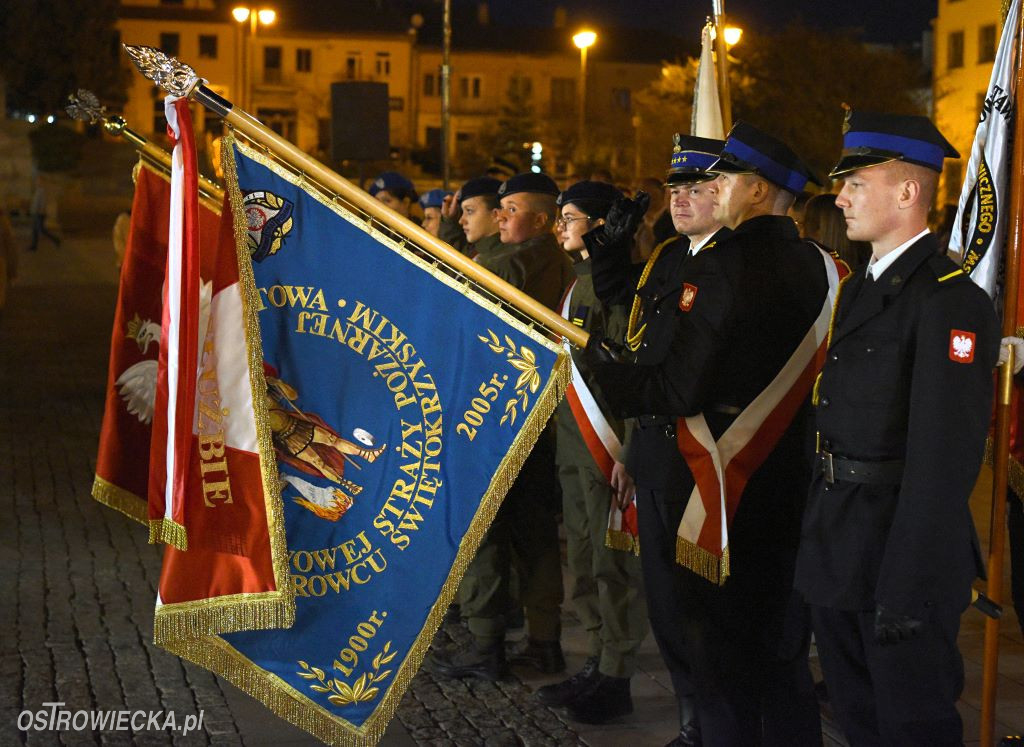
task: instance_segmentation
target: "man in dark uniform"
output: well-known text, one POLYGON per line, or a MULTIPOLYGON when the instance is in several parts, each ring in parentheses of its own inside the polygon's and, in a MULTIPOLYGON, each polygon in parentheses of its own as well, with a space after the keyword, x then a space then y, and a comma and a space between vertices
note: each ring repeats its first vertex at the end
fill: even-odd
POLYGON ((939 253, 935 237, 927 229, 927 217, 945 157, 959 156, 929 120, 923 117, 854 113, 849 117, 842 158, 832 174, 846 179, 836 202, 844 211, 849 239, 871 242, 873 258, 844 284, 836 308, 828 355, 817 390, 820 452, 803 526, 795 585, 810 603, 819 656, 835 712, 851 745, 962 745, 962 724, 955 705, 963 686, 963 664, 956 644, 960 615, 969 603, 972 579, 984 573, 968 503, 982 460, 992 397, 992 370, 998 356, 999 332, 991 301, 951 260, 939 253))
MULTIPOLYGON (((544 433, 527 459, 491 525, 460 586, 459 600, 463 617, 476 642, 472 650, 440 652, 433 656, 434 671, 443 676, 500 679, 508 669, 504 643, 510 600, 509 582, 514 556, 520 576, 520 591, 528 627, 528 636, 512 653, 512 662, 528 664, 548 673, 564 670, 565 664, 560 644, 560 606, 563 594, 556 516, 558 497, 554 450, 549 433, 544 433)), ((480 258, 481 265, 554 311, 572 275, 571 262, 561 250, 552 231, 556 211, 557 185, 544 174, 524 173, 511 178, 500 186, 499 249, 480 258)))
MULTIPOLYGON (((588 346, 596 374, 614 412, 638 416, 664 439, 663 452, 677 447, 685 455, 676 483, 660 491, 640 490, 639 519, 646 588, 650 599, 668 598, 663 610, 651 605, 652 627, 685 662, 695 694, 703 745, 821 745, 820 721, 806 658, 809 635, 793 605, 792 582, 802 510, 810 472, 806 430, 810 390, 831 309, 830 288, 838 283, 833 259, 800 239, 794 222, 784 214, 811 174, 788 146, 743 122, 736 124, 711 171, 719 173, 714 215, 734 232, 682 266, 681 287, 667 303, 656 303, 655 312, 672 317, 671 329, 656 338, 645 332, 638 364, 613 363, 598 342, 588 346), (647 551, 656 539, 661 556, 652 562, 647 551)), ((694 744, 695 739, 684 731, 674 744, 694 744)))
MULTIPOLYGON (((714 177, 705 170, 719 157, 724 141, 676 134, 665 185, 670 191, 669 209, 677 235, 657 245, 645 265, 631 265, 631 226, 624 225, 622 212, 612 218, 617 235, 599 229, 584 236, 591 249, 594 287, 603 303, 611 306, 620 304, 630 311, 626 342, 639 364, 658 363, 673 335, 684 269, 699 251, 710 250, 732 232, 713 217, 714 177)), ((675 421, 669 417, 657 418, 643 417, 632 432, 626 455, 626 470, 636 481, 642 547, 641 558, 646 587, 655 591, 645 597, 657 643, 669 670, 679 705, 680 729, 692 743, 697 738, 696 705, 676 621, 681 614, 678 597, 656 591, 669 587, 676 572, 674 527, 668 535, 642 524, 655 513, 643 507, 667 500, 682 500, 688 469, 673 439, 665 437, 665 427, 675 421)))

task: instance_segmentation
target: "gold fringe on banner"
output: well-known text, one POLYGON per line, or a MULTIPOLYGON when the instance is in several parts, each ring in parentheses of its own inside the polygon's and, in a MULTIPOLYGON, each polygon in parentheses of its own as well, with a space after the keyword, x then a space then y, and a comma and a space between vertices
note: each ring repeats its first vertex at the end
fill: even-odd
MULTIPOLYGON (((361 727, 355 726, 252 662, 221 638, 211 636, 189 639, 171 639, 161 644, 164 648, 221 676, 266 705, 271 711, 328 744, 337 745, 374 745, 379 741, 425 656, 464 575, 507 493, 569 384, 571 373, 568 356, 560 344, 541 336, 503 308, 476 294, 466 294, 466 285, 423 260, 407 248, 325 195, 318 193, 310 183, 264 154, 237 143, 246 156, 266 167, 282 178, 301 188, 324 205, 447 285, 459 291, 521 332, 528 334, 557 356, 551 375, 536 399, 533 408, 492 478, 457 552, 450 571, 417 639, 410 648, 376 709, 361 727)), ((238 189, 233 153, 235 138, 229 137, 224 141, 225 165, 240 248, 245 246, 245 231, 238 228, 242 197, 238 189)))
POLYGON ((149 530, 148 544, 166 543, 182 551, 187 551, 188 547, 186 530, 184 526, 166 518, 148 520, 149 530))
POLYGON ((166 647, 171 641, 191 639, 222 633, 287 628, 294 624, 295 610, 293 597, 280 591, 236 594, 189 602, 185 602, 158 608, 154 620, 154 643, 166 647))
POLYGON ((730 574, 730 555, 728 545, 724 548, 721 557, 681 537, 677 536, 676 541, 676 562, 719 586, 723 586, 730 574))
POLYGON ((641 555, 640 554, 639 538, 633 536, 632 534, 618 530, 606 529, 605 543, 606 547, 619 551, 630 552, 637 556, 641 555))
POLYGON ((143 525, 148 527, 149 523, 147 502, 143 499, 131 492, 113 484, 98 475, 94 475, 94 481, 91 493, 92 497, 99 502, 126 515, 143 525))

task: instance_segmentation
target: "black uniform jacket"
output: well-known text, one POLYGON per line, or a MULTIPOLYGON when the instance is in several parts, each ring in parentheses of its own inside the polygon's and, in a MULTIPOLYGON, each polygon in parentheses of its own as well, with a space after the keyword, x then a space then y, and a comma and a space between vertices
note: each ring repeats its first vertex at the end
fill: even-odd
POLYGON ((830 486, 817 469, 808 500, 795 583, 810 603, 846 610, 871 610, 879 603, 898 613, 922 618, 926 606, 937 601, 967 604, 972 578, 984 574, 968 501, 982 461, 993 390, 992 370, 998 356, 999 330, 991 299, 946 257, 938 254, 935 236, 930 233, 916 242, 874 281, 867 281, 862 268, 843 285, 835 314, 833 335, 819 387, 817 422, 822 448, 835 455, 859 461, 905 460, 900 484, 870 485, 839 481, 830 486))
MULTIPOLYGON (((644 340, 636 354, 636 362, 643 364, 657 363, 662 359, 674 333, 683 281, 683 268, 696 259, 689 254, 690 242, 686 236, 678 235, 665 243, 643 286, 638 291, 637 284, 644 265, 630 265, 630 247, 610 247, 592 253, 593 280, 596 294, 607 305, 623 305, 628 315, 635 293, 641 301, 641 320, 647 325, 644 340)), ((644 428, 633 430, 625 457, 627 471, 641 487, 658 490, 680 489, 687 481, 689 472, 673 438, 665 436, 664 425, 654 425, 649 419, 644 428)), ((705 243, 701 251, 713 251, 717 244, 732 233, 728 228, 722 228, 705 243)), ((673 419, 665 418, 665 425, 673 419)))
MULTIPOLYGON (((690 416, 703 412, 714 437, 718 438, 735 418, 735 412, 747 406, 777 376, 821 311, 829 289, 822 253, 800 239, 792 219, 779 216, 760 216, 741 223, 731 235, 684 263, 678 279, 688 292, 675 292, 670 303, 656 305, 655 316, 672 318, 654 334, 649 327, 637 365, 607 363, 594 369, 613 411, 622 416, 690 416)), ((807 413, 805 408, 795 419, 765 462, 749 481, 730 529, 730 545, 735 571, 746 565, 743 556, 756 563, 766 557, 756 545, 779 547, 791 565, 799 535, 800 516, 811 471, 806 445, 807 413)), ((688 497, 695 481, 683 461, 684 474, 676 490, 680 498, 688 497)), ((677 449, 675 435, 666 432, 665 449, 677 449)))

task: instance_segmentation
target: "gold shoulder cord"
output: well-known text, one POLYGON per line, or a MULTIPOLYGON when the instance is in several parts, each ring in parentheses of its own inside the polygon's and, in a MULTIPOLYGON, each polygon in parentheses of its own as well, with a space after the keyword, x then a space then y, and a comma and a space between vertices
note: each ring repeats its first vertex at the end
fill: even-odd
MULTIPOLYGON (((638 351, 646 329, 646 323, 640 326, 640 320, 642 309, 642 303, 639 295, 634 295, 633 301, 629 317, 625 341, 627 348, 634 352, 638 351)), ((657 246, 645 264, 636 288, 637 293, 644 287, 649 275, 663 248, 675 239, 670 238, 657 246)))

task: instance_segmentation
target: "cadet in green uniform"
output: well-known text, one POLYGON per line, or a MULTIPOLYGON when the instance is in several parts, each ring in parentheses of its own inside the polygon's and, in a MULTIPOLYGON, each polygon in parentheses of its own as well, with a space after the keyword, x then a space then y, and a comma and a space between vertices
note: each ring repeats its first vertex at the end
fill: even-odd
POLYGON ((485 176, 468 180, 455 195, 445 198, 442 205, 439 237, 467 256, 490 255, 500 246, 499 230, 497 216, 499 201, 497 192, 503 182, 491 177, 485 176))
MULTIPOLYGON (((563 499, 563 519, 567 540, 568 566, 574 577, 571 598, 588 636, 588 657, 582 670, 565 681, 538 689, 538 699, 549 705, 567 705, 572 719, 588 723, 602 723, 633 711, 629 680, 635 669, 636 653, 648 629, 641 591, 642 585, 639 558, 633 554, 605 546, 612 500, 623 510, 633 501, 634 488, 623 464, 624 423, 608 414, 604 400, 585 363, 581 351, 573 350, 573 387, 558 407, 556 460, 563 499)), ((590 258, 581 236, 601 224, 611 205, 622 193, 611 184, 585 181, 572 185, 558 197, 562 215, 557 223, 564 249, 573 260, 577 278, 562 303, 562 315, 586 330, 621 342, 626 329, 626 312, 623 306, 605 306, 594 293, 590 258)))
MULTIPOLYGON (((556 486, 553 447, 543 433, 508 493, 460 586, 460 605, 476 644, 470 650, 439 652, 432 657, 435 672, 443 676, 500 679, 507 671, 508 663, 504 643, 509 605, 509 581, 514 553, 519 563, 521 599, 525 608, 529 636, 512 653, 512 662, 528 663, 545 672, 561 671, 565 666, 560 644, 560 606, 563 596, 556 518, 556 486)), ((500 248, 479 257, 480 264, 554 310, 571 275, 571 265, 552 234, 558 188, 548 176, 529 173, 512 177, 499 188, 500 210, 498 215, 500 248)))

